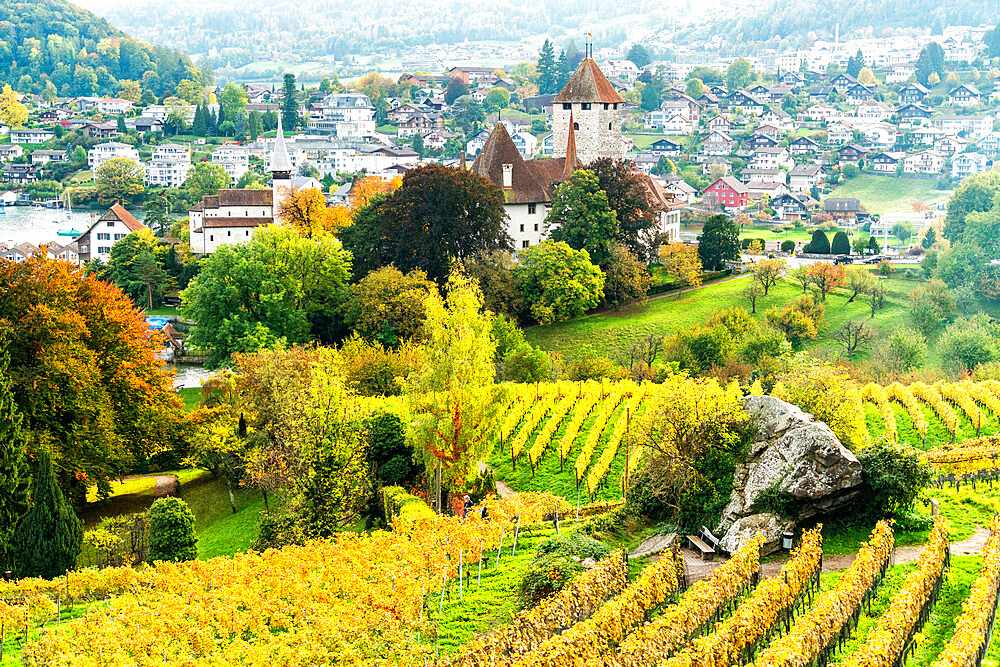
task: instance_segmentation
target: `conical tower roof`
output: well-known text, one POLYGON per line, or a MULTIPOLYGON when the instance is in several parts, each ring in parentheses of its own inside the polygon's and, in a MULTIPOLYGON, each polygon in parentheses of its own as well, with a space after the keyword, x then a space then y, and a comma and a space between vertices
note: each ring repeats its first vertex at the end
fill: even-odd
POLYGON ((291 172, 293 168, 288 153, 284 138, 281 118, 279 113, 276 139, 272 155, 270 172, 291 172))
POLYGON ((552 103, 624 103, 624 99, 620 96, 592 58, 585 58, 571 77, 569 81, 554 99, 552 103))
POLYGON ((568 131, 566 152, 563 171, 561 177, 561 181, 566 182, 578 167, 573 114, 570 115, 568 131))

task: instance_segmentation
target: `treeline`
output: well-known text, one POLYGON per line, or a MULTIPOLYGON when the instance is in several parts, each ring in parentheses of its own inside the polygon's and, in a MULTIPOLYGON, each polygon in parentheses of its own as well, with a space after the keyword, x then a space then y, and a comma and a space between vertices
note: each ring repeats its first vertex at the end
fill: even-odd
POLYGON ((160 98, 173 90, 184 79, 206 84, 212 76, 199 70, 187 56, 174 49, 151 45, 132 38, 113 27, 104 19, 62 0, 36 0, 29 3, 0 3, 0 83, 9 84, 20 92, 67 96, 94 95, 118 95, 123 81, 134 81, 160 98))

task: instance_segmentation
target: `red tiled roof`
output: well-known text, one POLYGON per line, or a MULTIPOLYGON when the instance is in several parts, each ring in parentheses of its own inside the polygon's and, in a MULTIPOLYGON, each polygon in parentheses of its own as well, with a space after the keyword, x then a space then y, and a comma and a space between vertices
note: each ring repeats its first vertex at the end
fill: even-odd
MULTIPOLYGON (((511 187, 503 190, 506 203, 535 203, 551 201, 551 197, 542 183, 538 181, 534 172, 528 165, 513 143, 503 124, 497 123, 472 165, 471 171, 487 178, 497 186, 503 188, 503 165, 508 164, 512 166, 511 187)), ((561 159, 554 162, 561 163, 561 159)))
POLYGON ((130 231, 135 232, 146 227, 136 219, 123 207, 120 204, 116 203, 104 214, 99 219, 99 221, 106 221, 114 218, 120 221, 128 227, 130 231))
POLYGON ((607 79, 593 59, 588 58, 583 60, 566 85, 551 102, 555 103, 586 102, 613 103, 624 103, 624 100, 618 93, 607 79))

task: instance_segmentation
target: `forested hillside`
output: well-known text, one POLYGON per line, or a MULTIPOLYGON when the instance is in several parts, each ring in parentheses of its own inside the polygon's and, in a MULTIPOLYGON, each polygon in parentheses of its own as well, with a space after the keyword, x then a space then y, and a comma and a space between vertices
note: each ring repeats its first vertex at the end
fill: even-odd
MULTIPOLYGON (((180 80, 202 81, 204 77, 187 56, 173 49, 150 45, 132 38, 112 26, 105 20, 64 0, 32 0, 28 2, 0 2, 0 83, 8 83, 20 92, 44 93, 48 95, 118 95, 124 80, 134 81, 158 96, 171 92, 180 80)), ((136 86, 126 86, 134 92, 136 86)))

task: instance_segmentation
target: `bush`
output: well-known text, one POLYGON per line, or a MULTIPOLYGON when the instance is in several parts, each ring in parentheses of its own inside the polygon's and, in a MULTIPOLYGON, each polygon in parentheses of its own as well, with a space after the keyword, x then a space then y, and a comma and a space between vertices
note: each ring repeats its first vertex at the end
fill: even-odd
POLYGON ((83 547, 77 559, 77 568, 89 567, 134 566, 147 560, 149 548, 149 518, 147 512, 103 518, 96 528, 84 533, 83 547))
POLYGON ((872 518, 880 518, 888 514, 904 512, 911 509, 918 496, 931 481, 932 471, 929 465, 921 461, 919 454, 916 450, 904 444, 893 444, 885 442, 879 442, 861 451, 858 456, 862 469, 863 481, 866 488, 859 505, 864 508, 863 512, 872 518))
POLYGON ((520 383, 530 383, 548 380, 551 369, 551 363, 547 353, 524 342, 508 352, 503 358, 503 376, 505 380, 520 383))
POLYGON ((573 381, 598 380, 604 378, 610 378, 616 376, 616 371, 613 362, 606 356, 591 356, 587 356, 567 364, 565 369, 566 379, 573 381))
POLYGON ((785 253, 790 253, 794 251, 796 245, 795 241, 789 239, 782 241, 781 246, 781 251, 785 253))
POLYGON ((850 255, 851 251, 850 242, 845 231, 837 231, 834 236, 831 248, 832 254, 839 255, 850 255))
POLYGON ((384 487, 380 490, 384 515, 389 525, 397 518, 408 520, 414 520, 426 518, 433 519, 437 516, 432 509, 421 499, 409 493, 401 487, 396 486, 384 487))
POLYGON ((825 233, 822 230, 818 229, 814 231, 811 239, 804 249, 805 252, 816 254, 830 254, 831 250, 830 242, 825 233))
POLYGON ((193 560, 197 557, 196 538, 194 532, 194 516, 186 502, 177 497, 165 497, 157 500, 149 510, 149 562, 166 561, 175 562, 193 560))
POLYGON ((302 545, 306 543, 307 537, 304 528, 304 522, 299 514, 287 509, 278 512, 265 514, 261 516, 258 536, 254 543, 253 548, 258 551, 263 551, 270 548, 279 549, 289 545, 302 545))
POLYGON ((385 411, 378 411, 366 421, 366 438, 368 446, 366 457, 373 469, 376 479, 381 483, 387 485, 398 485, 413 478, 422 472, 424 466, 413 464, 413 450, 406 441, 405 434, 406 425, 397 414, 385 411))
POLYGON ((584 569, 579 560, 590 558, 597 560, 606 557, 611 551, 610 546, 579 532, 571 532, 545 540, 539 544, 533 562, 523 576, 520 588, 520 600, 523 608, 529 608, 562 589, 567 582, 584 569))

